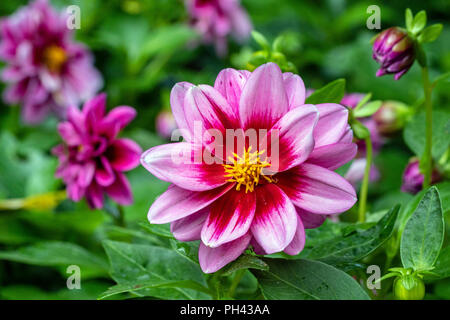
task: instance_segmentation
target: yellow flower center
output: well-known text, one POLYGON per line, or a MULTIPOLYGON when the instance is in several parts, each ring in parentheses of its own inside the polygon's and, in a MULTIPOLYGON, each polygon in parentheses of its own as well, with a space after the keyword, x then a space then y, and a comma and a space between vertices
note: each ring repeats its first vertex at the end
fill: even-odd
POLYGON ((67 60, 67 56, 66 51, 62 48, 53 44, 45 49, 42 56, 43 62, 50 71, 56 73, 60 72, 61 69, 64 64, 67 60))
POLYGON ((241 186, 245 186, 245 192, 253 192, 255 187, 260 183, 260 175, 269 183, 275 183, 276 179, 271 176, 263 175, 262 172, 263 168, 270 167, 269 163, 265 161, 261 161, 260 156, 266 151, 259 151, 251 152, 251 146, 244 153, 242 157, 233 152, 233 157, 229 157, 229 161, 233 163, 231 164, 224 165, 225 171, 226 172, 225 177, 230 178, 226 181, 237 183, 236 190, 240 190, 241 186))

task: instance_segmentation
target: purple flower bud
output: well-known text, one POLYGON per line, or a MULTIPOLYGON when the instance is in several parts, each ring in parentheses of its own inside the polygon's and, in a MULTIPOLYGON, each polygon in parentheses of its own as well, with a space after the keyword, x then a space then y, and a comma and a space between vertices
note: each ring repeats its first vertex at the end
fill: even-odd
POLYGON ((376 74, 377 77, 387 74, 395 74, 393 79, 398 80, 401 76, 407 72, 414 62, 415 56, 414 41, 408 36, 407 32, 397 27, 393 27, 383 31, 377 36, 373 46, 373 57, 380 65, 380 67, 376 74))
MULTIPOLYGON (((423 180, 424 182, 424 177, 419 168, 419 160, 416 156, 410 159, 410 160, 403 174, 403 181, 401 189, 403 192, 407 192, 413 194, 415 194, 422 190, 423 180)), ((441 180, 441 176, 438 171, 434 167, 431 179, 433 184, 438 182, 441 180)))

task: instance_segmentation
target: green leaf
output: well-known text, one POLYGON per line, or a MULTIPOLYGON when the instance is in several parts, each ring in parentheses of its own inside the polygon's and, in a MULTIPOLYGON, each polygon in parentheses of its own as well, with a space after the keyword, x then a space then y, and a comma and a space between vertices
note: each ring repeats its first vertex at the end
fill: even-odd
POLYGON ((367 103, 371 99, 372 95, 372 93, 369 93, 367 94, 359 101, 357 105, 354 109, 354 111, 358 110, 359 109, 367 103))
POLYGON ((370 132, 367 127, 366 127, 360 122, 356 120, 351 123, 351 127, 356 138, 361 139, 361 140, 365 139, 370 136, 370 132))
POLYGON ((257 269, 266 271, 270 269, 269 268, 267 264, 262 260, 257 257, 247 254, 243 254, 245 255, 242 255, 237 259, 226 266, 222 269, 221 268, 221 273, 223 276, 227 276, 238 270, 245 269, 257 269))
POLYGON ((197 264, 199 264, 198 255, 198 253, 200 242, 199 240, 195 241, 183 242, 173 239, 175 240, 170 240, 170 244, 172 248, 173 249, 179 254, 187 258, 193 262, 197 264))
POLYGON ((405 12, 405 19, 406 27, 408 31, 412 31, 413 19, 413 15, 411 9, 407 8, 405 12))
POLYGON ((100 294, 108 288, 108 284, 106 282, 94 281, 83 281, 81 284, 81 288, 76 290, 71 290, 66 287, 57 291, 44 291, 37 287, 29 285, 16 285, 2 286, 0 289, 0 298, 10 300, 95 300, 98 296, 100 294))
POLYGON ((266 299, 283 300, 369 300, 368 296, 355 280, 347 274, 331 266, 321 262, 302 259, 298 260, 268 259, 263 259, 269 266, 269 271, 251 270, 258 280, 262 293, 266 299))
POLYGON ((174 289, 181 288, 195 290, 209 295, 210 293, 209 289, 205 287, 194 281, 189 280, 171 281, 153 279, 153 280, 142 282, 132 282, 114 286, 110 288, 99 296, 98 299, 104 299, 114 295, 130 292, 140 292, 141 290, 159 288, 170 288, 174 289))
POLYGON ((449 79, 450 77, 450 71, 448 72, 447 72, 437 77, 433 82, 433 87, 439 83, 443 81, 445 81, 449 79))
POLYGON ((435 268, 432 271, 438 275, 439 275, 439 278, 446 278, 450 277, 450 245, 442 250, 441 251, 437 259, 435 264, 435 268))
MULTIPOLYGON (((309 248, 305 248, 298 257, 316 260, 320 260, 329 264, 338 265, 344 263, 358 261, 371 253, 385 242, 391 235, 395 225, 399 209, 399 204, 393 208, 375 225, 363 231, 356 230, 346 235, 333 238, 327 241, 321 242, 309 248)), ((347 226, 347 231, 350 231, 347 226)))
POLYGON ((427 20, 427 16, 425 11, 423 10, 416 14, 416 15, 413 20, 411 31, 413 34, 417 34, 418 33, 425 27, 427 20))
POLYGON ((261 47, 262 48, 267 51, 270 51, 270 45, 267 39, 260 33, 254 30, 251 33, 251 34, 253 38, 261 47))
POLYGON ((345 92, 345 83, 346 83, 345 79, 338 79, 329 83, 323 87, 315 91, 307 98, 305 103, 308 104, 331 103, 339 103, 344 96, 345 92))
POLYGON ((72 243, 55 241, 42 242, 26 247, 22 247, 13 251, 0 251, 0 259, 40 266, 60 266, 77 265, 81 267, 86 267, 106 271, 108 267, 107 262, 103 259, 81 247, 72 243))
POLYGON ((363 117, 367 117, 372 115, 376 112, 378 111, 382 104, 382 101, 378 100, 377 101, 373 101, 366 104, 365 104, 358 109, 355 109, 354 112, 354 116, 358 118, 363 117))
POLYGON ((151 224, 147 222, 143 222, 139 223, 139 225, 148 232, 155 235, 170 239, 174 239, 173 235, 170 231, 170 224, 151 224))
POLYGON ((444 232, 444 222, 441 202, 438 189, 432 186, 425 194, 419 203, 416 209, 407 222, 401 238, 400 250, 401 258, 404 268, 412 268, 415 270, 428 270, 432 268, 439 254, 443 242, 444 232))
POLYGON ((420 34, 418 38, 418 41, 422 43, 431 42, 435 41, 439 36, 441 33, 443 29, 443 25, 441 24, 434 24, 424 29, 420 34))
MULTIPOLYGON (((449 111, 437 110, 432 113, 432 125, 433 129, 432 136, 432 155, 435 160, 439 159, 446 151, 450 144, 448 137, 450 136, 450 115, 449 111)), ((425 112, 421 112, 416 114, 406 126, 403 134, 405 142, 412 151, 419 157, 421 157, 424 151, 425 143, 425 132, 426 128, 425 123, 425 112)))
MULTIPOLYGON (((111 267, 111 276, 120 286, 133 286, 137 283, 162 283, 176 281, 190 280, 197 283, 202 286, 206 287, 206 282, 199 266, 185 257, 170 249, 148 245, 134 244, 112 241, 104 241, 103 244, 109 259, 111 267)), ((149 296, 164 299, 205 299, 209 298, 207 294, 188 288, 174 288, 152 287, 150 286, 133 293, 139 296, 149 296)))

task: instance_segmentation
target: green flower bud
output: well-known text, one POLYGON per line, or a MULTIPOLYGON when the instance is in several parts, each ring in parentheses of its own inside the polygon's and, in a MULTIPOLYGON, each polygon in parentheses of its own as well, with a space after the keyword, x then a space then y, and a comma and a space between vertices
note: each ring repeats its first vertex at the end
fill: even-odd
POLYGON ((425 286, 422 280, 417 276, 413 274, 407 274, 401 276, 395 280, 394 285, 394 293, 396 298, 400 300, 422 300, 425 294, 425 286))

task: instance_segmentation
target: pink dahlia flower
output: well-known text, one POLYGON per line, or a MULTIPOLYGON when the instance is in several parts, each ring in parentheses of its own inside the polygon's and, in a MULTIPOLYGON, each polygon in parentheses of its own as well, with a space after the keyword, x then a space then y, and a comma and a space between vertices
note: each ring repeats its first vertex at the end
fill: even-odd
POLYGON ((82 197, 86 197, 88 203, 91 208, 103 208, 104 193, 121 205, 130 205, 133 199, 130 185, 123 172, 135 168, 139 163, 141 148, 131 139, 117 138, 118 133, 135 117, 136 112, 132 107, 124 106, 118 106, 105 115, 106 95, 100 94, 85 103, 82 112, 73 107, 68 109, 68 120, 59 124, 58 130, 65 143, 53 148, 53 153, 58 157, 60 163, 56 173, 57 177, 62 178, 67 186, 68 197, 74 201, 80 201, 82 197))
POLYGON ((93 59, 85 47, 73 41, 72 33, 66 26, 67 16, 62 13, 55 12, 49 5, 46 0, 37 0, 29 5, 20 9, 11 16, 0 21, 0 31, 1 35, 0 48, 0 58, 7 63, 2 73, 2 80, 9 84, 3 96, 6 103, 13 104, 22 103, 22 116, 25 122, 33 124, 40 123, 51 110, 61 117, 65 116, 66 108, 71 105, 78 106, 83 101, 93 96, 102 85, 101 76, 93 66, 93 59))
POLYGON ((347 122, 348 110, 339 104, 329 103, 315 105, 305 104, 305 88, 301 78, 291 73, 283 73, 275 63, 267 63, 252 72, 227 69, 220 72, 213 87, 206 85, 196 86, 186 82, 176 84, 171 93, 171 107, 178 126, 181 130, 185 141, 157 146, 146 151, 141 158, 142 165, 158 178, 172 183, 168 190, 155 200, 148 213, 149 222, 159 224, 171 222, 171 230, 176 238, 181 241, 201 240, 199 251, 199 259, 202 270, 207 273, 215 272, 241 255, 251 244, 256 252, 267 254, 283 251, 291 255, 296 255, 303 249, 305 242, 305 229, 319 226, 327 215, 344 212, 353 206, 356 201, 355 191, 349 182, 333 171, 355 157, 357 147, 352 141, 352 133, 347 122), (219 137, 233 137, 224 144, 219 137), (260 133, 258 139, 251 138, 254 132, 260 133))
POLYGON ((219 55, 224 55, 227 50, 227 42, 226 38, 230 33, 234 36, 236 40, 241 42, 249 37, 252 27, 251 23, 247 14, 239 3, 239 0, 186 0, 185 2, 190 18, 190 23, 201 35, 205 43, 214 43, 217 51, 219 55))

